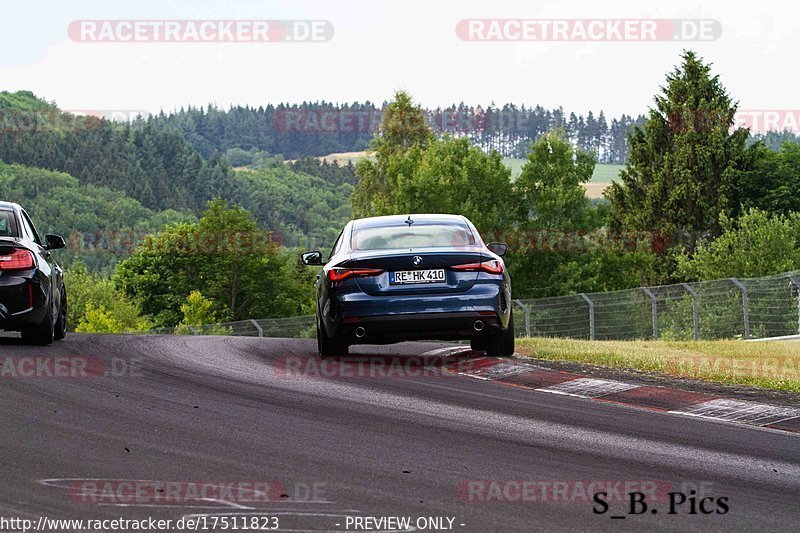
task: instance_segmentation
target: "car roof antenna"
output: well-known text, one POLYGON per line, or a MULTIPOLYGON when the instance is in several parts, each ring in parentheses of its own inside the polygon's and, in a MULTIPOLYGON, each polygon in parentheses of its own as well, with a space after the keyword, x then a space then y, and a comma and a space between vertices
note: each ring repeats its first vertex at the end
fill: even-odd
POLYGON ((407 220, 403 221, 410 226, 409 227, 414 223, 414 220, 411 219, 410 214, 407 219, 407 220))

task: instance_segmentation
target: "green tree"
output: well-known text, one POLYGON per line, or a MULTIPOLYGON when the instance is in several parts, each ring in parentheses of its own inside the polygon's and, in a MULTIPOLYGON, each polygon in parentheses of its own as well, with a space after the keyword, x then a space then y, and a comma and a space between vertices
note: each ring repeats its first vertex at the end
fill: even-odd
POLYGON ((595 165, 595 157, 589 153, 579 150, 575 152, 562 130, 547 132, 531 145, 521 173, 514 185, 520 197, 522 210, 521 219, 523 226, 530 228, 563 230, 583 228, 590 222, 590 202, 586 197, 584 184, 591 180, 595 165))
POLYGON ((297 256, 279 248, 271 240, 269 233, 259 230, 251 214, 239 206, 229 206, 224 200, 212 201, 198 224, 180 224, 169 226, 157 235, 147 238, 133 255, 118 265, 115 275, 116 282, 130 296, 140 301, 145 312, 153 315, 158 326, 174 326, 183 319, 181 307, 193 290, 200 290, 212 302, 215 315, 222 321, 292 316, 308 312, 312 296, 310 271, 297 269, 297 256))
POLYGON ((667 81, 642 127, 635 126, 628 138, 630 152, 626 166, 620 175, 622 181, 612 184, 606 195, 612 204, 615 223, 626 228, 645 230, 659 229, 671 234, 688 233, 688 250, 693 251, 698 235, 720 235, 720 214, 733 212, 738 208, 737 185, 743 171, 751 169, 755 163, 758 150, 745 147, 749 131, 740 128, 730 133, 736 107, 717 76, 711 74, 711 67, 689 50, 682 55, 682 64, 667 76, 667 81))
POLYGON ((219 322, 216 314, 213 310, 214 303, 210 300, 204 297, 201 292, 197 290, 193 290, 186 299, 186 301, 180 308, 183 318, 176 328, 174 333, 181 335, 195 334, 200 326, 205 326, 199 332, 206 335, 223 335, 229 333, 229 329, 216 323, 219 322), (191 331, 193 327, 196 331, 191 331))
POLYGON ((76 332, 85 333, 121 333, 125 331, 124 325, 118 320, 103 306, 96 307, 91 303, 87 303, 83 311, 81 320, 75 329, 76 332))
POLYGON ((717 239, 700 244, 693 255, 684 254, 678 257, 678 272, 681 277, 690 280, 708 280, 732 277, 755 277, 771 275, 800 269, 800 213, 793 213, 789 215, 772 215, 755 209, 747 212, 738 219, 732 219, 724 215, 721 218, 722 235, 717 239))
POLYGON ((797 141, 791 142, 787 141, 782 144, 779 151, 772 151, 760 145, 755 148, 759 153, 758 162, 754 169, 743 174, 741 181, 741 204, 744 209, 757 208, 772 213, 787 214, 800 211, 800 149, 800 145, 797 141))
POLYGON ((513 222, 513 196, 509 170, 498 153, 487 154, 479 148, 472 145, 468 139, 447 137, 442 140, 432 140, 425 149, 416 146, 393 160, 398 164, 389 171, 398 170, 392 178, 393 188, 391 213, 438 213, 461 214, 467 217, 481 230, 494 230, 503 228, 513 222))
POLYGON ((435 140, 435 136, 426 123, 424 110, 413 102, 410 96, 402 91, 397 91, 394 100, 386 106, 381 123, 376 134, 371 143, 375 159, 363 159, 356 165, 356 175, 360 178, 350 199, 355 216, 360 217, 392 213, 394 209, 394 194, 397 190, 397 178, 405 173, 413 173, 413 157, 409 158, 409 151, 417 155, 435 140))
POLYGON ((394 101, 388 106, 374 143, 375 160, 361 160, 355 170, 360 179, 351 198, 355 216, 371 216, 402 213, 449 213, 467 216, 480 228, 486 230, 500 229, 513 221, 513 193, 510 180, 510 172, 497 152, 487 153, 472 144, 469 139, 447 137, 438 140, 426 124, 423 110, 413 104, 407 93, 397 92, 394 101))
POLYGON ((139 306, 116 288, 111 280, 96 274, 90 274, 82 264, 78 263, 67 270, 64 275, 68 298, 68 327, 73 328, 77 331, 92 332, 119 332, 108 330, 112 326, 120 331, 141 331, 151 329, 153 323, 146 317, 141 315, 139 306))

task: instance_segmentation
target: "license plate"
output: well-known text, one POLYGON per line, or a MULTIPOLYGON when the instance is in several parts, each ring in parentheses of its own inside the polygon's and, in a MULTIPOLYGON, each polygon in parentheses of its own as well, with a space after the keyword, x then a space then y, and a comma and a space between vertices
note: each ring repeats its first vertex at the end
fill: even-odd
POLYGON ((390 284, 406 284, 429 283, 441 283, 445 282, 445 272, 442 268, 435 270, 426 270, 404 271, 390 272, 390 284))

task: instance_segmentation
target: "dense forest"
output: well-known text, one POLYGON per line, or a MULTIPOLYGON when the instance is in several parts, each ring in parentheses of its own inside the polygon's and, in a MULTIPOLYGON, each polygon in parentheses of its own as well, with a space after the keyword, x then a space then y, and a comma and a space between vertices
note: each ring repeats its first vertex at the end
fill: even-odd
MULTIPOLYGON (((237 106, 224 111, 210 105, 205 108, 190 107, 170 114, 161 113, 149 120, 155 124, 174 127, 205 157, 234 148, 255 149, 293 159, 305 156, 322 156, 332 153, 361 151, 366 149, 380 124, 385 103, 380 106, 370 102, 346 104, 336 104, 322 101, 288 105, 284 104, 255 107, 237 106)), ((486 151, 496 150, 505 157, 523 158, 532 142, 544 133, 555 128, 562 128, 578 148, 596 154, 598 162, 623 164, 627 156, 625 137, 633 124, 641 123, 642 118, 625 115, 608 120, 604 112, 589 112, 586 116, 567 113, 561 108, 549 110, 540 106, 530 107, 508 104, 483 107, 461 103, 450 107, 425 110, 425 122, 436 133, 466 138, 486 151)))

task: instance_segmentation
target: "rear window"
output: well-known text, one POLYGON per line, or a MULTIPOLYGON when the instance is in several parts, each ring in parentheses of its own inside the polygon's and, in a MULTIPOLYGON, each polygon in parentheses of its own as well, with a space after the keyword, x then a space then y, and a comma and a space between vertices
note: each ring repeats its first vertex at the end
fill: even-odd
POLYGON ((380 226, 353 230, 351 241, 351 247, 355 250, 375 250, 413 248, 459 247, 475 245, 475 239, 470 229, 466 226, 435 224, 414 224, 410 227, 406 226, 380 226))
POLYGON ((17 231, 14 214, 11 210, 0 210, 0 237, 4 236, 17 237, 17 231))

